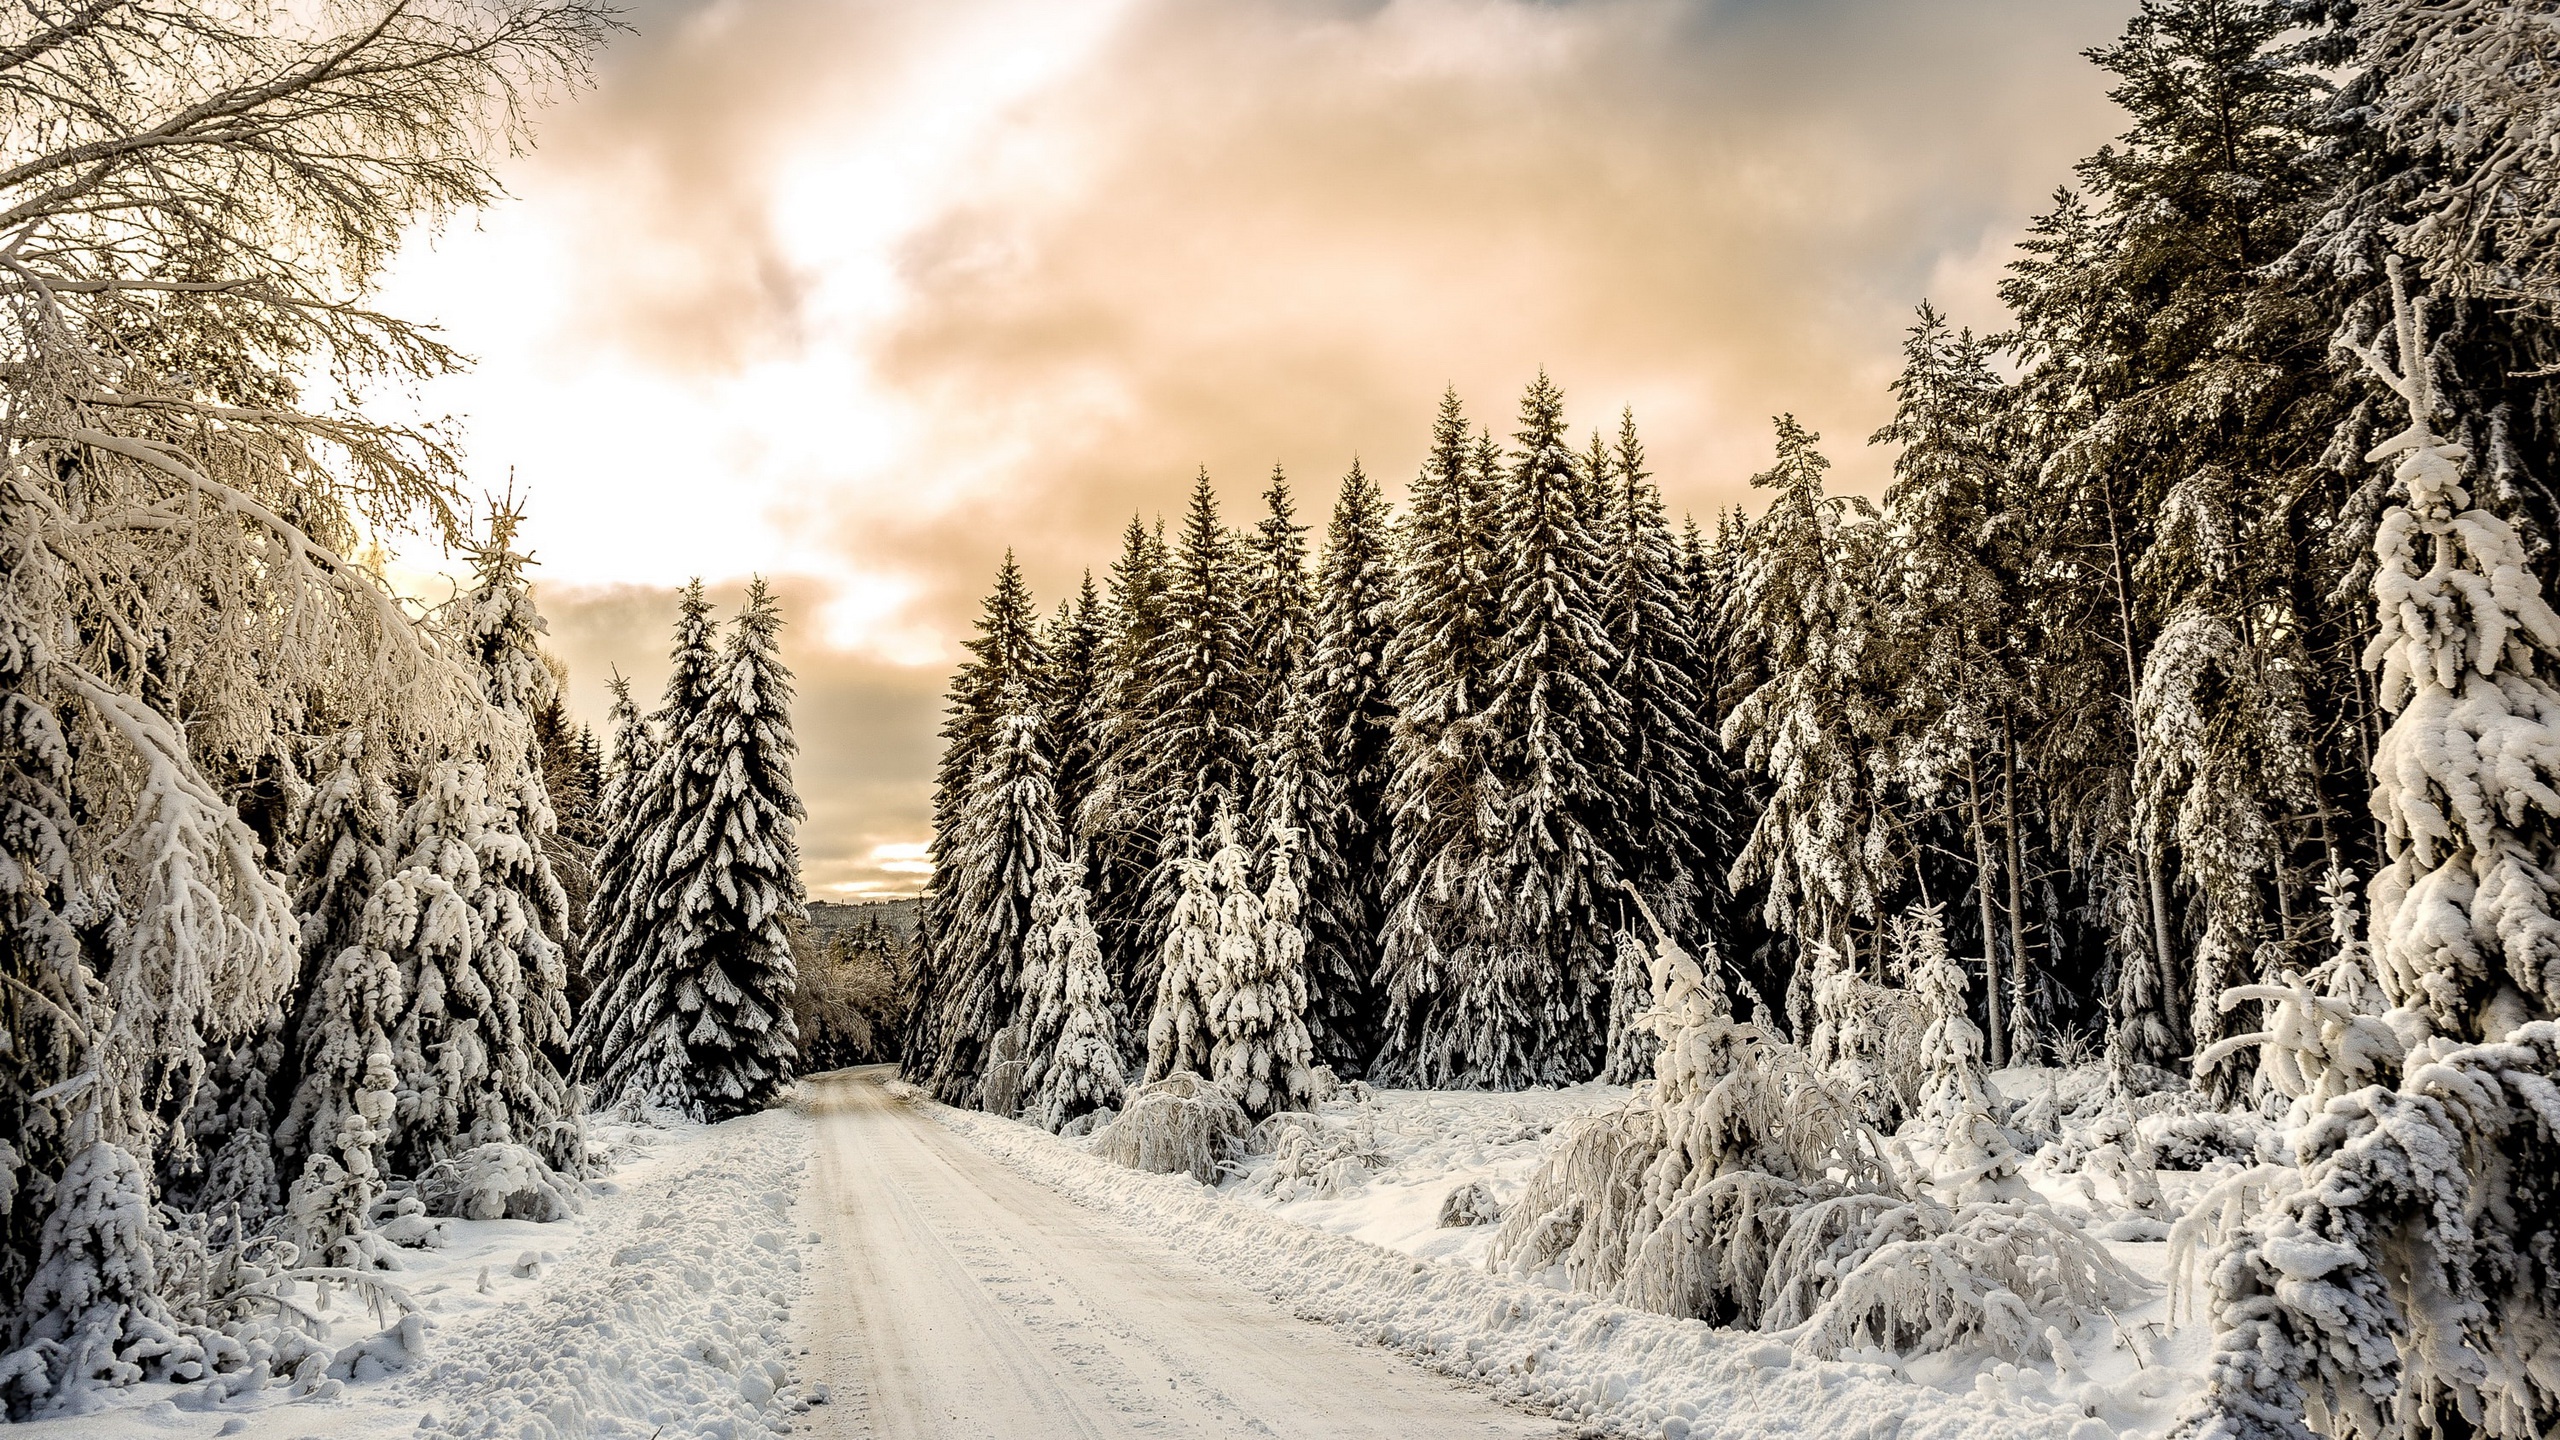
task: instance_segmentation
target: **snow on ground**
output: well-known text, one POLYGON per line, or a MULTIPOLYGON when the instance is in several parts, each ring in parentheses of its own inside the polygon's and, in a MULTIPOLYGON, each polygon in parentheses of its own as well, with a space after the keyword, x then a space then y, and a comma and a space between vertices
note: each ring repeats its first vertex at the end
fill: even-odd
MULTIPOLYGON (((1674 1437, 1812 1435, 1857 1440, 1984 1440, 1997 1436, 2161 1435, 2200 1385, 2211 1339, 2201 1324, 2171 1328, 2165 1241, 2110 1241, 2112 1252, 2163 1288, 2143 1306, 2094 1321, 2071 1339, 2068 1365, 2021 1366, 1977 1356, 1802 1358, 1781 1338, 1651 1314, 1485 1270, 1494 1225, 1442 1228, 1439 1212, 1453 1189, 1479 1181, 1504 1205, 1516 1199, 1564 1124, 1624 1099, 1625 1088, 1593 1085, 1506 1094, 1363 1090, 1322 1107, 1324 1142, 1245 1159, 1215 1190, 1178 1176, 1138 1175, 1088 1153, 1086 1141, 1060 1139, 1016 1123, 912 1100, 938 1120, 1022 1173, 1256 1287, 1302 1316, 1323 1321, 1601 1433, 1674 1437)), ((2054 1080, 2035 1071, 1999 1076, 2014 1100, 2054 1080)), ((2076 1195, 2076 1177, 2041 1175, 2029 1172, 2050 1199, 2076 1195)), ((2163 1175, 2173 1202, 2200 1189, 2200 1176, 2163 1175)), ((2072 1206, 2096 1224, 2104 1207, 2072 1206)))
MULTIPOLYGON (((15 1426, 11 1440, 177 1440, 182 1437, 474 1440, 568 1440, 588 1436, 667 1440, 740 1440, 778 1428, 803 1405, 792 1376, 793 1312, 808 1230, 793 1217, 807 1164, 809 1122, 789 1111, 772 1111, 714 1126, 597 1124, 593 1131, 615 1156, 608 1177, 592 1183, 584 1214, 562 1222, 448 1220, 444 1248, 400 1252, 409 1269, 389 1277, 416 1297, 427 1325, 426 1357, 404 1371, 293 1395, 280 1383, 215 1404, 207 1387, 140 1386, 123 1392, 109 1411, 15 1426)), ((340 1297, 330 1344, 347 1347, 375 1334, 381 1323, 340 1297)))

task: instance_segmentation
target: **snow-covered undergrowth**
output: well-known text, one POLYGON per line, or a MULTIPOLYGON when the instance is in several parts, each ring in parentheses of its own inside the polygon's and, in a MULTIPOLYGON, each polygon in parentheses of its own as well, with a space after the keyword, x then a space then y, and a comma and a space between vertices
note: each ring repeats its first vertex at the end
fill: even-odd
MULTIPOLYGON (((1500 1206, 1514 1205, 1574 1122, 1623 1103, 1626 1088, 1596 1084, 1504 1094, 1354 1089, 1305 1116, 1274 1116, 1213 1190, 1179 1175, 1135 1174, 1095 1154, 1092 1140, 1062 1139, 986 1115, 928 1106, 929 1114, 1018 1171, 1312 1318, 1606 1434, 1692 1436, 1797 1433, 1883 1438, 2162 1434, 2201 1385, 2210 1339, 2192 1318, 2173 1330, 2165 1292, 2118 1311, 2046 1357, 2025 1365, 1972 1349, 1903 1359, 1873 1347, 1851 1347, 1838 1359, 1814 1358, 1783 1339, 1653 1313, 1490 1269, 1484 1262, 1497 1225, 1441 1226, 1440 1212, 1453 1193, 1478 1185, 1500 1206)), ((2018 1114, 2035 1110, 2037 1096, 2094 1094, 2086 1076, 2015 1070, 2000 1075, 2018 1114)), ((2023 1174, 2071 1222, 2113 1211, 2071 1202, 2080 1178, 2029 1160, 2023 1174)), ((2101 1242, 2118 1261, 2157 1281, 2168 1268, 2165 1242, 2101 1242)), ((2203 1188, 2203 1177, 2164 1175, 2167 1213, 2203 1188)), ((2066 1107, 2059 1123, 2068 1130, 2096 1106, 2066 1107)))
POLYGON ((403 1269, 388 1275, 419 1308, 389 1330, 357 1300, 336 1297, 323 1343, 339 1352, 332 1378, 308 1390, 279 1381, 230 1393, 225 1385, 144 1384, 104 1393, 111 1409, 9 1427, 29 1440, 159 1440, 172 1434, 266 1437, 434 1437, 438 1440, 581 1440, 585 1437, 733 1440, 772 1432, 803 1406, 792 1371, 791 1312, 801 1287, 806 1228, 792 1220, 807 1161, 808 1122, 783 1110, 714 1125, 596 1123, 592 1133, 615 1156, 609 1179, 589 1183, 582 1211, 548 1223, 508 1218, 444 1221, 441 1247, 397 1251, 403 1269))

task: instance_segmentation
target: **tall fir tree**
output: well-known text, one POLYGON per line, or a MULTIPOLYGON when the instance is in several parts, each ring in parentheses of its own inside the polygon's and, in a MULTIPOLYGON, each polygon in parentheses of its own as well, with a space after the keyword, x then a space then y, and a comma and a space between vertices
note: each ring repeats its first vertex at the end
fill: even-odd
POLYGON ((654 993, 655 1013, 634 1017, 634 1031, 655 1054, 636 1063, 658 1075, 658 1098, 700 1119, 719 1120, 763 1108, 788 1084, 798 1046, 791 1004, 796 982, 789 932, 806 918, 795 829, 804 815, 792 775, 791 676, 779 656, 780 610, 759 578, 751 584, 699 709, 668 743, 687 771, 683 794, 697 801, 679 814, 656 881, 660 917, 653 929, 652 964, 665 978, 654 993))
POLYGON ((708 706, 720 678, 716 620, 698 578, 682 593, 669 673, 660 707, 649 718, 655 733, 647 773, 627 783, 616 828, 627 835, 632 854, 624 896, 614 907, 612 933, 592 937, 604 962, 592 1016, 585 1022, 597 1063, 597 1096, 600 1104, 663 1103, 682 1094, 683 1076, 665 1068, 682 1062, 679 1036, 659 1032, 671 1010, 667 991, 678 981, 666 963, 666 928, 674 899, 666 882, 681 826, 705 803, 705 788, 684 735, 708 706))
POLYGON ((1513 462, 1499 504, 1502 596, 1492 676, 1483 717, 1500 804, 1490 862, 1495 886, 1508 898, 1501 949, 1516 960, 1494 968, 1464 1008, 1480 1018, 1480 1038, 1465 1045, 1471 1082, 1504 1086, 1585 1079, 1598 1070, 1606 1031, 1611 953, 1604 915, 1619 878, 1607 841, 1627 786, 1622 770, 1627 705, 1612 682, 1621 660, 1605 629, 1609 560, 1594 522, 1603 518, 1608 453, 1599 447, 1599 466, 1579 465, 1566 442, 1563 396, 1542 371, 1522 398, 1513 462), (1529 1037, 1530 1050, 1504 1054, 1505 1034, 1529 1037), (1542 1013, 1534 1026, 1498 1018, 1523 1009, 1542 1013))
POLYGON ((1074 599, 1062 602, 1042 638, 1052 669, 1047 727, 1055 756, 1055 785, 1060 819, 1072 834, 1074 822, 1094 784, 1102 743, 1096 724, 1109 686, 1108 619, 1091 571, 1085 571, 1074 599))
POLYGON ((1340 951, 1329 961, 1320 952, 1312 970, 1317 988, 1309 1020, 1319 1060, 1346 1077, 1364 1074, 1378 1044, 1377 939, 1386 915, 1389 826, 1387 812, 1391 744, 1397 717, 1388 663, 1395 636, 1396 573, 1388 505, 1356 461, 1345 476, 1332 514, 1316 583, 1315 648, 1309 662, 1307 700, 1316 741, 1337 784, 1334 832, 1329 842, 1310 831, 1305 845, 1311 870, 1330 864, 1341 876, 1341 892, 1332 903, 1340 926, 1340 951))
MULTIPOLYGON (((1751 482, 1774 493, 1767 511, 1751 524, 1728 615, 1742 645, 1735 684, 1745 692, 1725 721, 1722 740, 1765 792, 1765 803, 1733 865, 1734 887, 1765 886, 1762 921, 1803 947, 1795 973, 1802 978, 1813 946, 1847 950, 1856 918, 1875 918, 1891 859, 1889 833, 1868 749, 1877 726, 1861 683, 1869 638, 1856 580, 1852 525, 1863 503, 1825 496, 1817 436, 1781 415, 1774 464, 1751 482)), ((1800 1007, 1790 1000, 1790 1022, 1801 1023, 1800 1007)))
POLYGON ((1216 495, 1204 470, 1196 477, 1178 545, 1171 558, 1162 631, 1145 659, 1146 713, 1126 742, 1135 748, 1134 798, 1146 807, 1158 847, 1141 918, 1141 937, 1160 946, 1182 888, 1178 861, 1199 854, 1220 811, 1239 810, 1249 801, 1256 718, 1259 708, 1245 595, 1246 559, 1219 517, 1216 495))
POLYGON ((1112 984, 1114 1010, 1129 1035, 1143 1034, 1156 986, 1157 951, 1144 940, 1148 883, 1158 855, 1158 818, 1142 781, 1151 759, 1134 738, 1152 730, 1154 691, 1150 661, 1167 629, 1170 559, 1160 526, 1152 530, 1134 514, 1123 534, 1122 552, 1111 568, 1108 583, 1104 678, 1085 716, 1085 731, 1093 745, 1092 782, 1076 812, 1065 817, 1086 854, 1092 875, 1093 917, 1112 984))
POLYGON ((1307 564, 1306 526, 1297 523, 1294 499, 1283 471, 1276 464, 1264 493, 1265 513, 1242 539, 1247 645, 1255 703, 1255 733, 1267 734, 1285 706, 1288 687, 1308 659, 1314 638, 1314 591, 1307 564))
POLYGON ((585 1081, 606 1069, 605 1039, 611 1027, 607 1015, 615 983, 634 958, 620 937, 637 934, 647 895, 646 818, 651 809, 647 787, 656 765, 659 740, 635 702, 628 679, 616 672, 609 679, 613 754, 597 800, 600 838, 595 865, 596 883, 583 923, 588 939, 585 960, 589 1002, 579 1013, 574 1041, 573 1077, 585 1081))
MULTIPOLYGON (((977 622, 975 635, 963 645, 970 657, 955 675, 949 691, 931 807, 930 879, 919 909, 917 995, 940 997, 953 981, 957 959, 944 945, 953 925, 953 906, 967 877, 963 858, 956 852, 981 773, 1012 718, 1007 705, 1038 705, 1045 711, 1051 664, 1040 636, 1037 610, 1013 554, 1008 550, 977 622)), ((940 1004, 921 1001, 912 1007, 900 1050, 907 1073, 920 1076, 942 1075, 949 1036, 940 1004)))
POLYGON ((1390 828, 1386 919, 1381 931, 1378 981, 1384 1014, 1375 1074, 1386 1083, 1430 1086, 1471 1071, 1473 1059, 1457 1052, 1467 1025, 1448 1019, 1462 1003, 1460 975, 1491 975, 1501 962, 1497 932, 1508 902, 1491 883, 1489 821, 1501 802, 1481 721, 1499 621, 1495 511, 1499 483, 1498 452, 1472 435, 1453 389, 1444 394, 1399 536, 1401 568, 1388 667, 1396 713, 1386 811, 1390 828))
POLYGON ((573 1102, 562 1073, 568 1062, 567 898, 554 875, 546 846, 554 822, 533 745, 532 713, 550 697, 554 681, 538 647, 543 624, 532 602, 525 557, 511 549, 516 515, 501 509, 475 554, 475 585, 448 606, 443 622, 475 653, 490 702, 503 719, 474 750, 448 746, 424 758, 394 835, 392 875, 367 903, 364 943, 397 967, 404 1006, 390 1036, 400 1101, 387 1146, 395 1172, 415 1174, 432 1160, 490 1140, 532 1145, 562 1169, 583 1169, 575 1127, 563 1123, 573 1102))
POLYGON ((1063 862, 1067 852, 1058 818, 1042 707, 1027 684, 1016 680, 997 697, 1003 716, 992 747, 982 757, 950 856, 952 877, 943 930, 937 937, 939 972, 922 1001, 935 1007, 938 1030, 930 1088, 946 1104, 977 1106, 999 1033, 1023 1018, 1026 953, 1049 942, 1034 926, 1043 875, 1063 862))
POLYGON ((1615 781, 1621 801, 1610 808, 1609 846, 1621 876, 1647 897, 1656 915, 1676 934, 1697 938, 1705 917, 1721 910, 1722 876, 1708 874, 1705 840, 1727 855, 1732 841, 1720 829, 1701 752, 1711 744, 1701 698, 1702 667, 1685 591, 1682 551, 1670 533, 1659 489, 1653 484, 1631 410, 1624 412, 1614 447, 1595 450, 1586 462, 1604 488, 1607 504, 1602 546, 1608 565, 1603 626, 1617 657, 1611 684, 1622 706, 1623 731, 1615 781))

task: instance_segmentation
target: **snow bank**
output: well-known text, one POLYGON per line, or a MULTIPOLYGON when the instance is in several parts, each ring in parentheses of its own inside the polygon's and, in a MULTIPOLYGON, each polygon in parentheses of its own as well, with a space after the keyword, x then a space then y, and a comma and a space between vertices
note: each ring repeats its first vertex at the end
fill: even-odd
POLYGON ((1477 1263, 1490 1228, 1441 1229, 1437 1209, 1454 1184, 1482 1178, 1500 1195, 1514 1195, 1555 1123, 1624 1094, 1612 1086, 1482 1096, 1383 1092, 1365 1107, 1378 1168, 1363 1197, 1254 1202, 1254 1166, 1222 1193, 1179 1176, 1133 1174, 1059 1138, 992 1117, 931 1106, 926 1113, 1019 1172, 1313 1318, 1402 1352, 1442 1372, 1482 1382, 1503 1398, 1609 1433, 1674 1437, 1817 1435, 1859 1440, 1972 1440, 2014 1436, 2081 1440, 2164 1428, 2175 1398, 2192 1390, 2201 1352, 2177 1364, 2166 1339, 2151 1339, 2142 1354, 2075 1360, 2079 1374, 1989 1362, 1930 1372, 1872 1350, 1840 1361, 1808 1360, 1769 1336, 1714 1329, 1488 1273, 1477 1263), (1437 1261, 1389 1247, 1398 1242, 1451 1257, 1437 1261), (1352 1235, 1294 1223, 1301 1216, 1352 1235))
MULTIPOLYGON (((595 1126, 618 1153, 611 1180, 590 1183, 584 1215, 550 1224, 521 1219, 446 1220, 441 1249, 398 1252, 405 1268, 394 1277, 420 1304, 426 1358, 377 1378, 332 1381, 299 1398, 280 1385, 224 1400, 207 1387, 133 1386, 106 1412, 15 1427, 11 1440, 165 1440, 174 1433, 285 1440, 325 1433, 334 1440, 588 1440, 741 1440, 775 1431, 803 1406, 793 1375, 792 1309, 801 1287, 806 1228, 792 1218, 806 1168, 809 1128, 805 1118, 776 1110, 717 1125, 595 1126), (184 1412, 218 1408, 224 1418, 207 1430, 184 1412)), ((372 1342, 377 1322, 344 1300, 332 1346, 352 1349, 372 1342)))

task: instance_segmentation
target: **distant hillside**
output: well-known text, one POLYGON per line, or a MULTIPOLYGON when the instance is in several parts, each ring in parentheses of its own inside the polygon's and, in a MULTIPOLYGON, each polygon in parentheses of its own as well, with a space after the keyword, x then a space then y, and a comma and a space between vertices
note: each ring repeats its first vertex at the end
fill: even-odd
POLYGON ((842 903, 812 900, 808 907, 810 928, 821 938, 856 929, 875 917, 903 940, 912 940, 918 923, 919 901, 911 897, 862 902, 842 903))

